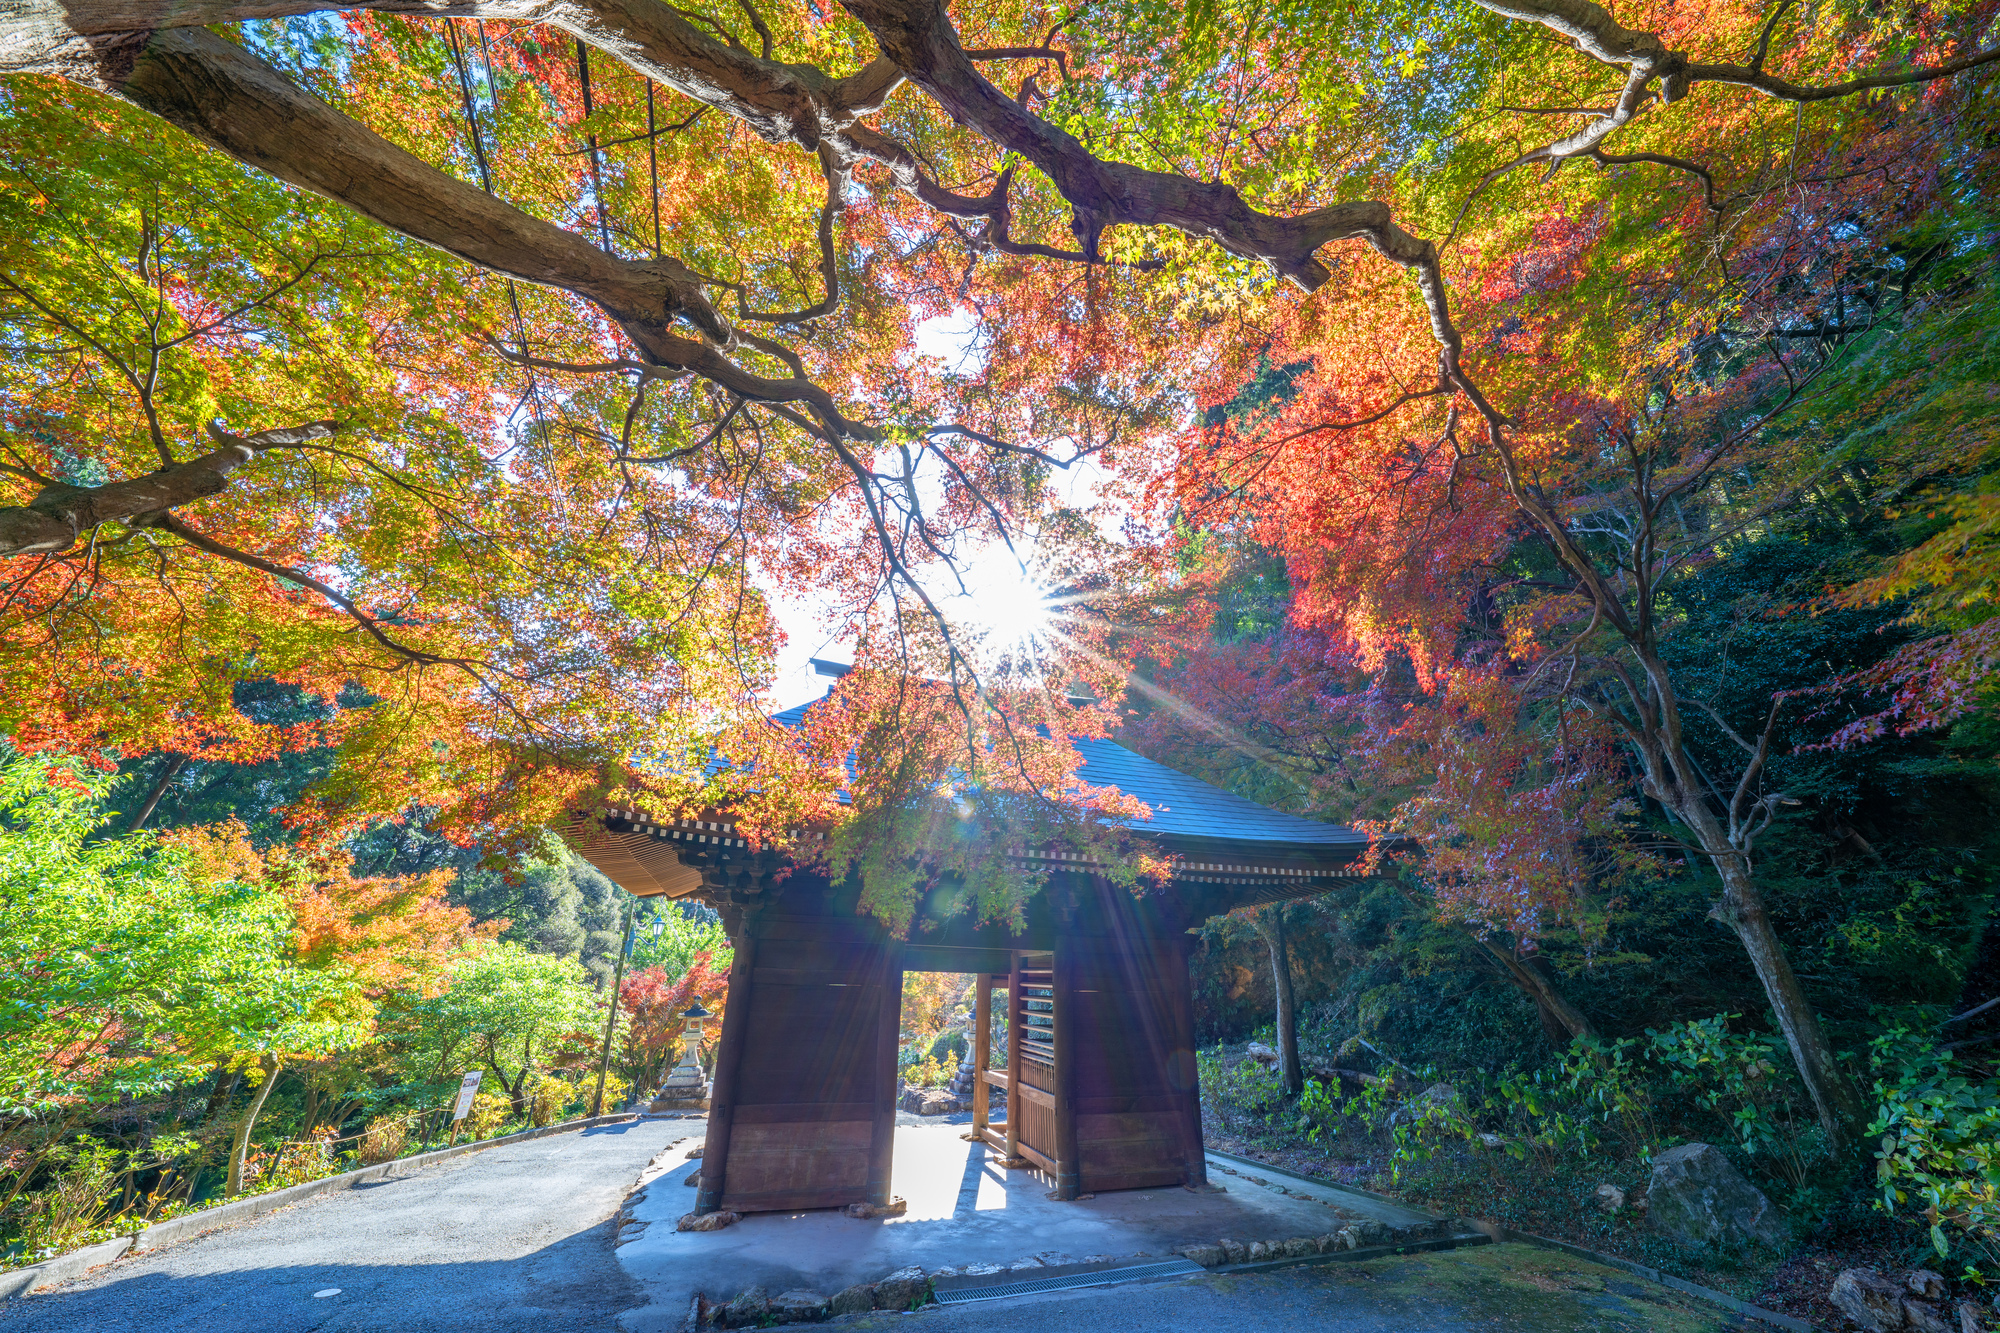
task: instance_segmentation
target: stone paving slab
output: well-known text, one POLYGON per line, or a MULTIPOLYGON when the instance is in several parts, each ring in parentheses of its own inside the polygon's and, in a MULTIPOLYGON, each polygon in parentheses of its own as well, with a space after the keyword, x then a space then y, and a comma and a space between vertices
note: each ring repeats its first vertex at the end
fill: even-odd
POLYGON ((861 1220, 830 1211, 754 1214, 720 1232, 677 1233, 673 1223, 692 1206, 695 1191, 685 1184, 698 1165, 684 1162, 653 1181, 628 1210, 633 1220, 650 1224, 643 1234, 619 1247, 619 1259, 663 1316, 681 1317, 696 1291, 720 1302, 755 1284, 775 1293, 803 1288, 829 1295, 913 1264, 929 1272, 972 1264, 1067 1263, 1102 1257, 1162 1256, 1225 1237, 1245 1242, 1324 1235, 1357 1218, 1397 1224, 1425 1221, 1425 1215, 1379 1200, 1289 1179, 1262 1176, 1231 1163, 1211 1158, 1211 1179, 1225 1186, 1222 1192, 1199 1194, 1177 1187, 1111 1192, 1069 1203, 1050 1200, 1051 1182, 1039 1172, 1001 1169, 983 1144, 964 1142, 959 1126, 927 1125, 896 1130, 893 1191, 909 1203, 903 1216, 861 1220))

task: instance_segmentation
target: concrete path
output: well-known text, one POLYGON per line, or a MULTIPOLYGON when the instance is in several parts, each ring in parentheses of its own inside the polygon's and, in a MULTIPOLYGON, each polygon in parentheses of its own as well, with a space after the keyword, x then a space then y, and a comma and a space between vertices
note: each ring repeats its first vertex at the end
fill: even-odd
MULTIPOLYGON (((1128 1192, 1062 1205, 1046 1199, 1048 1183, 1027 1172, 1000 1172, 948 1125, 898 1130, 896 1188, 911 1204, 906 1217, 862 1221, 826 1213, 756 1216, 720 1233, 675 1233, 672 1222, 692 1203, 685 1152, 701 1141, 703 1122, 643 1120, 489 1150, 410 1175, 332 1194, 109 1267, 50 1291, 0 1304, 0 1333, 595 1333, 678 1331, 693 1289, 726 1297, 751 1284, 830 1291, 916 1262, 929 1269, 1046 1255, 1051 1260, 1167 1253, 1191 1241, 1277 1239, 1332 1230, 1342 1210, 1394 1222, 1415 1216, 1382 1204, 1210 1159, 1227 1193, 1196 1195, 1178 1189, 1128 1192), (652 1224, 614 1253, 613 1218, 636 1182, 649 1177, 633 1213, 652 1224)), ((1041 1333, 1067 1322, 1101 1333, 1149 1333, 1198 1321, 1236 1333, 1584 1333, 1709 1333, 1732 1325, 1711 1307, 1611 1269, 1544 1250, 1498 1245, 1238 1274, 1218 1274, 839 1320, 836 1327, 909 1333, 1041 1333)))
POLYGON ((1001 1169, 983 1145, 962 1141, 960 1126, 934 1124, 896 1129, 893 1190, 909 1203, 906 1215, 863 1221, 828 1211, 756 1214, 721 1232, 683 1234, 672 1223, 692 1206, 695 1163, 682 1161, 652 1183, 630 1211, 648 1230, 617 1250, 621 1265, 647 1292, 653 1318, 628 1320, 633 1329, 678 1327, 695 1291, 722 1302, 756 1284, 772 1293, 808 1288, 829 1295, 912 1264, 931 1272, 978 1263, 1069 1262, 1140 1255, 1171 1256, 1182 1247, 1229 1238, 1245 1242, 1325 1235, 1358 1218, 1397 1223, 1420 1222, 1422 1215, 1368 1198, 1286 1178, 1258 1176, 1253 1169, 1211 1157, 1211 1176, 1224 1190, 1200 1195, 1178 1187, 1115 1192, 1065 1204, 1048 1199, 1051 1181, 1034 1171, 1001 1169))
POLYGON ((612 1219, 651 1158, 698 1130, 683 1121, 640 1120, 491 1149, 400 1177, 325 1196, 116 1264, 42 1293, 0 1304, 0 1333, 301 1333, 339 1329, 383 1333, 610 1333, 618 1313, 646 1300, 613 1257, 612 1219))
POLYGON ((914 1315, 855 1316, 831 1326, 847 1333, 1045 1333, 1058 1329, 1087 1329, 1091 1333, 1159 1333, 1163 1330, 1212 1329, 1236 1333, 1720 1333, 1723 1329, 1767 1328, 1736 1323, 1713 1306, 1605 1267, 1553 1252, 1508 1243, 1450 1251, 1075 1291, 960 1306, 930 1307, 914 1315))

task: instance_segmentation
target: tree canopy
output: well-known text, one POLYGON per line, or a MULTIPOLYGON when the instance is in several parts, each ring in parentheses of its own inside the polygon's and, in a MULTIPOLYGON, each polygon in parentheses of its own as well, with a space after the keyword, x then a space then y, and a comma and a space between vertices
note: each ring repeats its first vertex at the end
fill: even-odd
POLYGON ((1990 402, 1977 390, 1890 400, 1940 356, 1983 365, 1991 177, 1992 1, 1877 7, 1485 0, 1469 5, 1115 1, 1083 10, 931 0, 681 7, 528 0, 204 1, 171 10, 27 0, 5 16, 4 464, 14 501, 0 509, 6 728, 18 746, 253 759, 325 745, 337 756, 286 817, 322 843, 419 801, 453 837, 520 834, 595 788, 680 811, 729 800, 757 839, 782 843, 850 786, 857 832, 832 846, 869 878, 873 911, 903 924, 918 881, 954 876, 979 915, 1004 919, 1037 884, 938 835, 938 796, 1052 836, 1101 837, 1065 738, 1109 729, 1129 676, 1205 650, 1231 551, 1255 544, 1284 566, 1285 622, 1410 706, 1374 737, 1440 780, 1381 804, 1428 838, 1426 868, 1454 913, 1481 930, 1570 912, 1591 874, 1656 853, 1630 825, 1656 817, 1681 862, 1706 865, 1830 1136, 1852 1135, 1866 1116, 1771 923, 1757 845, 1799 797, 1769 779, 1780 729, 1813 685, 1743 699, 1675 644, 1699 618, 1685 580, 1803 509, 1948 480, 1950 524, 1876 569, 1843 569, 1828 606, 1916 596, 1927 627, 1904 655, 1819 684, 1899 692, 1833 744, 1957 716, 1990 667, 1990 402), (776 634, 762 587, 816 600, 863 641, 861 666, 792 746, 757 717, 776 634), (1032 566, 1063 612, 1031 650, 969 628, 950 611, 968 561, 1000 549, 1032 566), (259 723, 237 701, 257 681, 292 686, 325 706, 259 723), (1512 857, 1493 848, 1515 824, 1538 830, 1512 857))

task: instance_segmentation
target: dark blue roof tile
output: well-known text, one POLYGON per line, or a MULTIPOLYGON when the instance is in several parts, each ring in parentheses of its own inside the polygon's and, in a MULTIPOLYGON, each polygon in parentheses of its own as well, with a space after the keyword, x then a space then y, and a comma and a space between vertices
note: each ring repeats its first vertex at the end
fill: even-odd
MULTIPOLYGON (((1149 805, 1153 818, 1126 821, 1128 826, 1157 836, 1357 851, 1367 845, 1368 836, 1348 827, 1310 820, 1266 807, 1156 762, 1110 740, 1080 740, 1075 743, 1083 759, 1078 778, 1095 787, 1112 787, 1149 805)), ((813 700, 772 715, 771 721, 792 730, 800 727, 813 700)))
POLYGON ((1129 821, 1129 826, 1160 836, 1194 837, 1241 842, 1363 848, 1368 837, 1348 827, 1310 820, 1266 807, 1156 762, 1110 740, 1081 740, 1074 742, 1084 761, 1077 776, 1093 786, 1113 787, 1146 803, 1153 810, 1152 819, 1129 821))

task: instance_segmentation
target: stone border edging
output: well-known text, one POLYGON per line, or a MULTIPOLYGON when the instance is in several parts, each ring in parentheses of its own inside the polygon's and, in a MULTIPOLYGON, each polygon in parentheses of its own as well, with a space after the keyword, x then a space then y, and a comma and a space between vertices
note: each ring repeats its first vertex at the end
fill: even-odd
POLYGON ((1436 1220, 1445 1220, 1440 1217, 1412 1207, 1404 1200, 1351 1185, 1304 1176, 1299 1173, 1231 1153, 1211 1148, 1204 1148, 1204 1154, 1221 1157, 1232 1162, 1280 1175, 1308 1184, 1364 1197, 1436 1220))
POLYGON ((1242 1274, 1300 1266, 1367 1260, 1411 1253, 1449 1250, 1491 1244, 1492 1237, 1480 1232, 1444 1237, 1440 1237, 1301 1256, 1291 1256, 1223 1265, 1206 1271, 1213 1274, 1242 1274))
MULTIPOLYGON (((1813 1333, 1813 1324, 1759 1307, 1722 1292, 1677 1277, 1650 1266, 1592 1251, 1580 1246, 1474 1218, 1465 1218, 1459 1220, 1493 1241, 1510 1241, 1559 1251, 1632 1274, 1719 1305, 1735 1313, 1799 1333, 1813 1333)), ((1324 1188, 1355 1194, 1430 1216, 1393 1197, 1352 1186, 1303 1176, 1299 1173, 1207 1147, 1204 1153, 1324 1188)), ((1304 1263, 1335 1257, 1364 1257, 1364 1251, 1352 1251, 1340 1256, 1312 1256, 1231 1266, 1224 1272, 1304 1263)), ((1407 1245, 1399 1247, 1378 1247, 1376 1254, 1385 1254, 1419 1247, 1407 1245)), ((1422 1248, 1453 1248, 1452 1244, 1433 1243, 1422 1248)))
POLYGON ((132 1246, 133 1236, 122 1236, 109 1241, 86 1247, 31 1266, 0 1273, 0 1301, 26 1295, 38 1288, 79 1275, 93 1268, 110 1263, 123 1256, 132 1246))
POLYGON ((627 1112, 580 1119, 491 1139, 476 1141, 397 1159, 235 1201, 151 1225, 139 1232, 0 1274, 0 1300, 22 1296, 131 1254, 143 1253, 322 1194, 342 1191, 396 1174, 405 1168, 418 1169, 473 1152, 573 1131, 638 1120, 637 1114, 627 1112))

